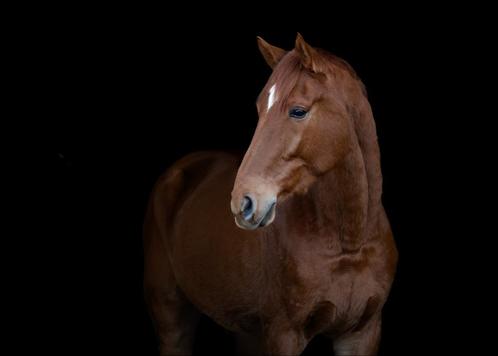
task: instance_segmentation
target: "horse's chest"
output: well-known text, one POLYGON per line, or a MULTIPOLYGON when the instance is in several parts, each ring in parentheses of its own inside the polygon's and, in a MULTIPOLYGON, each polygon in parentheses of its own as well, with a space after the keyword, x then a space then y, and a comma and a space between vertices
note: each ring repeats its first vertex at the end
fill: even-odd
POLYGON ((325 323, 329 326, 338 325, 349 325, 360 319, 364 313, 366 306, 371 298, 377 299, 378 291, 376 283, 372 280, 369 268, 355 269, 338 269, 336 264, 324 263, 315 260, 315 263, 289 263, 282 271, 279 281, 280 290, 277 294, 280 300, 269 300, 273 306, 277 306, 285 313, 292 323, 314 328, 326 327, 320 324, 325 323))

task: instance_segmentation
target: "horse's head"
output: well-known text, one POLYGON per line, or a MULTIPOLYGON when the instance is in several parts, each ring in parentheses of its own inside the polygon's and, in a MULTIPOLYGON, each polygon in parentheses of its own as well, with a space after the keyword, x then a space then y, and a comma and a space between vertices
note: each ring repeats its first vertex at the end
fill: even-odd
POLYGON ((326 52, 310 47, 298 33, 294 49, 288 52, 268 44, 262 39, 258 37, 258 45, 263 56, 269 65, 273 68, 273 72, 257 101, 259 120, 253 139, 239 169, 232 193, 231 208, 238 226, 245 229, 254 229, 268 225, 274 220, 277 203, 293 194, 306 192, 316 179, 333 168, 349 150, 351 138, 352 124, 347 111, 348 96, 353 82, 350 71, 346 70, 346 66, 326 52))

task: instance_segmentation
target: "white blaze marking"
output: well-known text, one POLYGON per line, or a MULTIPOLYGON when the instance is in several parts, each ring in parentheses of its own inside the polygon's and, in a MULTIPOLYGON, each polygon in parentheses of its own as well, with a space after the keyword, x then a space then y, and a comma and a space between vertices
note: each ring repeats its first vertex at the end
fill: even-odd
POLYGON ((274 84, 271 88, 270 87, 268 100, 267 113, 273 105, 277 99, 275 92, 276 92, 276 84, 274 84))

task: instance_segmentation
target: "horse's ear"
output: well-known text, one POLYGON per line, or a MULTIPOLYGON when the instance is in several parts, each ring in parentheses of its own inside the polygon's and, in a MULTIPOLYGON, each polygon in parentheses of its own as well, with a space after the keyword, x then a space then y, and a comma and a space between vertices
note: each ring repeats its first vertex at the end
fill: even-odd
POLYGON ((269 66, 273 69, 278 63, 286 53, 286 51, 278 47, 273 46, 266 42, 265 40, 258 36, 257 39, 259 49, 265 60, 269 66))
POLYGON ((298 33, 295 44, 295 51, 300 55, 302 65, 307 69, 311 71, 316 73, 320 72, 318 62, 319 64, 318 58, 318 54, 316 50, 308 44, 306 43, 304 39, 300 33, 298 33))

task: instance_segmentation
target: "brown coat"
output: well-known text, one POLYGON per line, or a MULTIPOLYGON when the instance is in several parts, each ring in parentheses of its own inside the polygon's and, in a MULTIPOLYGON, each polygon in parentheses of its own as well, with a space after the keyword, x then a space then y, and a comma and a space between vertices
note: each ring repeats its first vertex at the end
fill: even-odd
POLYGON ((202 312, 226 328, 240 334, 240 352, 291 355, 301 353, 310 339, 319 333, 329 336, 337 355, 376 354, 380 332, 381 311, 389 292, 396 268, 397 255, 388 220, 381 203, 382 179, 374 120, 363 86, 352 69, 343 61, 325 52, 311 47, 299 35, 294 50, 286 52, 259 39, 261 52, 274 71, 258 100, 260 120, 251 144, 243 160, 225 153, 203 152, 192 154, 175 163, 158 182, 152 195, 145 224, 145 293, 159 338, 161 355, 190 354, 198 312, 202 312), (293 117, 296 108, 304 118, 293 117))

